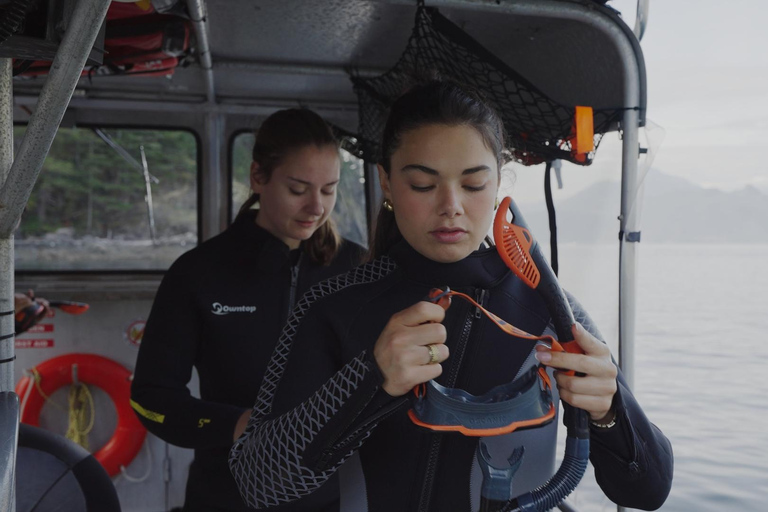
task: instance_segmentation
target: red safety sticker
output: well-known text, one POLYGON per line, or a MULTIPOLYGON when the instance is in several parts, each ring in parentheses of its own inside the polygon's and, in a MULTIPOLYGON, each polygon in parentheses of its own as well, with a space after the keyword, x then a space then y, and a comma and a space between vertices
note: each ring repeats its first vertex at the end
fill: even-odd
POLYGON ((50 348, 54 347, 54 339, 15 339, 15 349, 32 348, 50 348))
POLYGON ((37 324, 28 329, 25 333, 26 334, 53 332, 54 330, 54 324, 37 324))

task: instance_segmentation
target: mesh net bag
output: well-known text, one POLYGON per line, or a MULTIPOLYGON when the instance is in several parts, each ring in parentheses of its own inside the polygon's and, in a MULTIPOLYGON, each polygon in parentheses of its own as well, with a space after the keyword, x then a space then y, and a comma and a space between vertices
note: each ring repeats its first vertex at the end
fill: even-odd
POLYGON ((620 119, 623 109, 593 110, 594 145, 590 152, 580 153, 576 150, 574 124, 576 107, 562 105, 548 97, 527 80, 433 8, 427 7, 419 0, 415 25, 405 50, 396 64, 380 77, 365 78, 352 74, 351 79, 358 98, 359 108, 358 145, 365 161, 378 163, 380 155, 380 143, 389 108, 394 101, 413 84, 416 70, 434 70, 442 76, 475 88, 499 111, 503 120, 513 158, 526 166, 561 158, 584 166, 590 164, 601 137, 620 119))

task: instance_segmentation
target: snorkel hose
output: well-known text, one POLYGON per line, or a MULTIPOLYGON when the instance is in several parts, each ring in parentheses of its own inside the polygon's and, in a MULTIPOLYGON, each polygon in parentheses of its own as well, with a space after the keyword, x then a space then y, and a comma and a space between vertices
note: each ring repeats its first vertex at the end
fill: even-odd
MULTIPOLYGON (((510 197, 505 197, 499 206, 494 224, 494 237, 499 254, 508 267, 530 287, 538 291, 548 306, 560 343, 567 352, 582 353, 572 336, 571 329, 575 321, 570 305, 554 274, 537 243, 533 238, 519 210, 510 197), (513 214, 512 224, 506 220, 507 209, 513 214)), ((564 423, 567 429, 565 453, 561 466, 553 477, 541 487, 512 499, 503 504, 491 496, 481 496, 481 508, 486 505, 484 510, 504 512, 541 512, 554 508, 574 490, 585 473, 589 457, 589 417, 587 412, 564 403, 564 423), (489 508, 497 504, 501 507, 489 508)))

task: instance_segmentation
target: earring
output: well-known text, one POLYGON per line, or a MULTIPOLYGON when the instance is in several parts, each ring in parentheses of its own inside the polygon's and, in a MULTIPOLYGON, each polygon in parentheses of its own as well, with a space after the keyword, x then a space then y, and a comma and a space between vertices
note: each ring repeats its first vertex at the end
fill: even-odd
POLYGON ((500 202, 497 196, 494 207, 494 210, 497 210, 499 206, 500 202))
POLYGON ((393 212, 393 206, 390 200, 388 199, 384 199, 382 204, 383 208, 390 212, 393 212))

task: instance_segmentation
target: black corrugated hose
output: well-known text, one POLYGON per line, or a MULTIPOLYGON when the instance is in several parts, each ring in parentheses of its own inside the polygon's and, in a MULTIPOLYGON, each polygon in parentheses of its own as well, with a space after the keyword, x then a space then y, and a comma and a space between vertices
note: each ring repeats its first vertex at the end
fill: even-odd
POLYGON ((554 476, 544 485, 532 491, 511 500, 501 508, 499 512, 542 512, 554 508, 568 496, 578 485, 586 470, 589 458, 589 439, 588 414, 583 410, 572 408, 566 404, 566 424, 568 432, 564 457, 560 467, 554 476))

